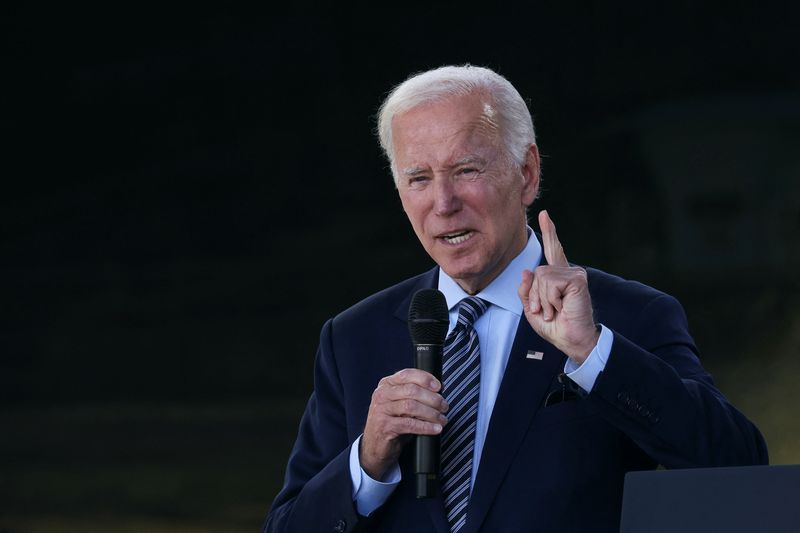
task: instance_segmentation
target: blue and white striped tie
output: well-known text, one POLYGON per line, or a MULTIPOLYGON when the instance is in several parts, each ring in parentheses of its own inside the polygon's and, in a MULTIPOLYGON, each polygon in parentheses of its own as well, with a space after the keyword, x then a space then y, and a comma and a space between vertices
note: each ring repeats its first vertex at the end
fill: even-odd
POLYGON ((458 322, 446 339, 443 357, 443 395, 451 406, 447 414, 448 422, 443 431, 441 443, 442 490, 444 495, 446 516, 452 532, 456 533, 464 526, 469 499, 480 384, 480 369, 479 340, 473 324, 488 308, 489 303, 476 297, 467 297, 460 302, 458 322))

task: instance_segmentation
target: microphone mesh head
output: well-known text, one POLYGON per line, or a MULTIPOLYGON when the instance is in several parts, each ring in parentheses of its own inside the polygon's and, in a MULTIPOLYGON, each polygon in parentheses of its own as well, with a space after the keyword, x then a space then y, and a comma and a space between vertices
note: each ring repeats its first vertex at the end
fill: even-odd
POLYGON ((409 317, 408 322, 411 339, 414 344, 443 344, 446 336, 449 323, 447 306, 444 294, 435 289, 423 289, 416 292, 413 297, 409 310, 409 317))

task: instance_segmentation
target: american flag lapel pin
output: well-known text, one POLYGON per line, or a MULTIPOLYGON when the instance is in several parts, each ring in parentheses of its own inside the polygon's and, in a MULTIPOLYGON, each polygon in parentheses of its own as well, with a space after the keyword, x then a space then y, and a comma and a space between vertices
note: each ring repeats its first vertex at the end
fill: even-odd
POLYGON ((541 361, 543 358, 544 354, 540 351, 528 350, 527 353, 526 358, 529 359, 537 360, 541 361))

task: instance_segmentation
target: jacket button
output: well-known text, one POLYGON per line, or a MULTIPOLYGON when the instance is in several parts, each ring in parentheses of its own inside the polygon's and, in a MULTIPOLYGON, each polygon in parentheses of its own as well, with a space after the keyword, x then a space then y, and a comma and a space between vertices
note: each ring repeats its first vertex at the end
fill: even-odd
POLYGON ((624 402, 627 408, 632 410, 635 409, 634 404, 635 406, 635 402, 629 397, 626 397, 624 402))
POLYGON ((333 529, 334 533, 344 533, 344 532, 346 528, 346 522, 340 518, 333 529))

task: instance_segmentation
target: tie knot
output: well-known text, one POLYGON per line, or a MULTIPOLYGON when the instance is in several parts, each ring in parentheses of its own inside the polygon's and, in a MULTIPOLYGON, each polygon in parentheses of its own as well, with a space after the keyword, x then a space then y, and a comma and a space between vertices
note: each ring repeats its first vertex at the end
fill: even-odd
POLYGON ((489 303, 477 297, 469 297, 460 301, 459 306, 459 310, 458 323, 464 325, 473 325, 476 320, 487 310, 489 303))

